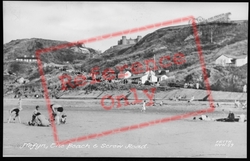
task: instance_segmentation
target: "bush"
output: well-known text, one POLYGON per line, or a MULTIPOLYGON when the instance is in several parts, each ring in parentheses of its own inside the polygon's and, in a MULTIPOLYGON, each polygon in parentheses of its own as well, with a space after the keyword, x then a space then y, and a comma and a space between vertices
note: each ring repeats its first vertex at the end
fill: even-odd
POLYGON ((175 83, 175 78, 172 77, 171 79, 171 77, 167 79, 159 82, 160 84, 160 86, 170 86, 171 83, 175 83))

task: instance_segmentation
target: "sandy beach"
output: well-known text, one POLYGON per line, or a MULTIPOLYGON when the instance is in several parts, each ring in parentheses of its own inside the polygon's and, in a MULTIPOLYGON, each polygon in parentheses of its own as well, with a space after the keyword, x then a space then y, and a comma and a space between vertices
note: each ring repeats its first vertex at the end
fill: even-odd
MULTIPOLYGON (((100 104, 100 100, 59 100, 61 99, 50 100, 54 103, 59 103, 64 106, 64 111, 67 116, 67 123, 56 126, 57 135, 60 141, 74 139, 76 140, 66 145, 56 146, 54 138, 52 127, 43 127, 29 126, 26 124, 31 118, 32 112, 37 104, 40 106, 40 111, 48 118, 48 111, 44 99, 23 99, 23 109, 20 113, 22 124, 18 123, 17 119, 15 123, 6 123, 9 116, 8 110, 17 105, 17 99, 4 99, 3 149, 3 156, 36 156, 69 157, 196 157, 229 158, 233 157, 242 158, 246 158, 247 132, 247 124, 238 122, 221 122, 193 120, 193 117, 166 122, 126 131, 114 133, 78 142, 77 138, 88 135, 119 128, 151 121, 183 114, 199 110, 209 108, 208 102, 197 101, 189 104, 185 101, 165 101, 163 106, 158 105, 147 107, 146 113, 141 113, 141 104, 135 105, 123 106, 119 108, 114 107, 110 110, 105 110, 100 104)), ((212 118, 218 118, 227 117, 228 111, 232 110, 236 116, 242 114, 246 114, 246 110, 238 109, 234 108, 233 103, 221 102, 221 106, 210 113, 205 114, 212 118)))

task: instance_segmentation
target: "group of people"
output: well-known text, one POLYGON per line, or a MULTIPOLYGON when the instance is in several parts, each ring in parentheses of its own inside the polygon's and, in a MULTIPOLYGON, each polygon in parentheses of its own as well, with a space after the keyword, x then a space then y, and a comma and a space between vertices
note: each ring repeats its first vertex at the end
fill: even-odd
MULTIPOLYGON (((208 121, 213 121, 228 122, 246 122, 246 118, 244 114, 243 116, 243 114, 237 117, 235 117, 234 113, 231 111, 229 111, 229 113, 227 117, 225 118, 214 119, 209 117, 206 115, 200 115, 202 116, 198 118, 201 120, 208 121)), ((196 117, 194 117, 193 120, 196 120, 196 117)))
MULTIPOLYGON (((39 110, 40 106, 39 108, 38 104, 35 108, 35 109, 32 114, 32 118, 29 122, 28 120, 28 125, 33 126, 49 126, 51 125, 51 121, 55 121, 57 125, 58 124, 65 124, 66 122, 67 115, 62 113, 63 112, 63 108, 61 105, 57 104, 51 104, 50 107, 52 111, 53 120, 47 119, 44 114, 43 116, 39 110)), ((11 120, 13 120, 15 121, 18 117, 20 124, 21 122, 20 114, 19 114, 22 109, 22 99, 20 96, 18 103, 18 107, 16 107, 12 108, 9 112, 10 112, 10 115, 8 121, 9 124, 11 120)))
MULTIPOLYGON (((47 118, 39 112, 39 106, 36 106, 35 110, 34 111, 32 116, 32 120, 28 122, 28 124, 34 126, 34 125, 41 126, 49 126, 51 121, 49 119, 45 119, 47 118)), ((57 124, 62 124, 60 123, 64 124, 66 123, 66 119, 67 115, 63 114, 62 115, 61 117, 61 112, 63 112, 63 107, 61 105, 57 104, 53 104, 51 105, 50 106, 51 110, 52 108, 53 121, 55 120, 57 124)))

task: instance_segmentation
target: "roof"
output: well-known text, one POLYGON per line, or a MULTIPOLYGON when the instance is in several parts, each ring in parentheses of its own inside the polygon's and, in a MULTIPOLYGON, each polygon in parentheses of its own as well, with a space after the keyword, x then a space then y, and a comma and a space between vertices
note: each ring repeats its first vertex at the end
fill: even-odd
POLYGON ((129 72, 131 76, 131 73, 129 71, 123 72, 125 71, 118 73, 118 78, 122 79, 123 78, 127 79, 124 77, 128 77, 129 76, 129 72), (128 73, 127 74, 127 72, 128 72, 128 73))
MULTIPOLYGON (((219 57, 223 55, 229 58, 239 59, 243 59, 247 57, 247 55, 237 55, 239 56, 235 55, 222 54, 222 55, 219 56, 219 57)), ((217 58, 218 58, 218 57, 217 56, 217 58)))
POLYGON ((133 79, 140 78, 146 74, 137 74, 139 75, 135 75, 128 78, 129 79, 133 79))
POLYGON ((156 73, 154 74, 159 75, 165 75, 169 74, 169 70, 158 70, 154 72, 156 73))

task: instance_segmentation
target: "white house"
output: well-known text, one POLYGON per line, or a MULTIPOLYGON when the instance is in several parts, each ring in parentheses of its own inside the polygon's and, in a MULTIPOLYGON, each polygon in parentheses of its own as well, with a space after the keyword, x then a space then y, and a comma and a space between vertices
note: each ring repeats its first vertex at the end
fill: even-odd
POLYGON ((24 55, 24 57, 18 57, 17 56, 16 61, 27 62, 36 62, 37 60, 37 59, 34 55, 26 57, 28 56, 24 55))
POLYGON ((120 72, 118 75, 118 79, 126 79, 131 77, 132 76, 131 72, 127 71, 124 73, 125 72, 120 72))
POLYGON ((169 70, 159 70, 158 69, 156 77, 157 75, 158 79, 159 82, 164 80, 168 79, 167 73, 169 73, 169 70))
POLYGON ((215 64, 225 66, 233 65, 231 66, 237 66, 237 67, 245 65, 247 62, 247 55, 236 56, 224 54, 222 55, 221 55, 215 60, 215 64))
POLYGON ((22 77, 16 80, 16 81, 21 84, 24 84, 30 82, 28 79, 25 79, 22 77))
POLYGON ((141 77, 141 81, 143 85, 147 80, 152 83, 153 83, 157 82, 157 77, 156 77, 154 72, 152 71, 147 71, 144 76, 141 77))

